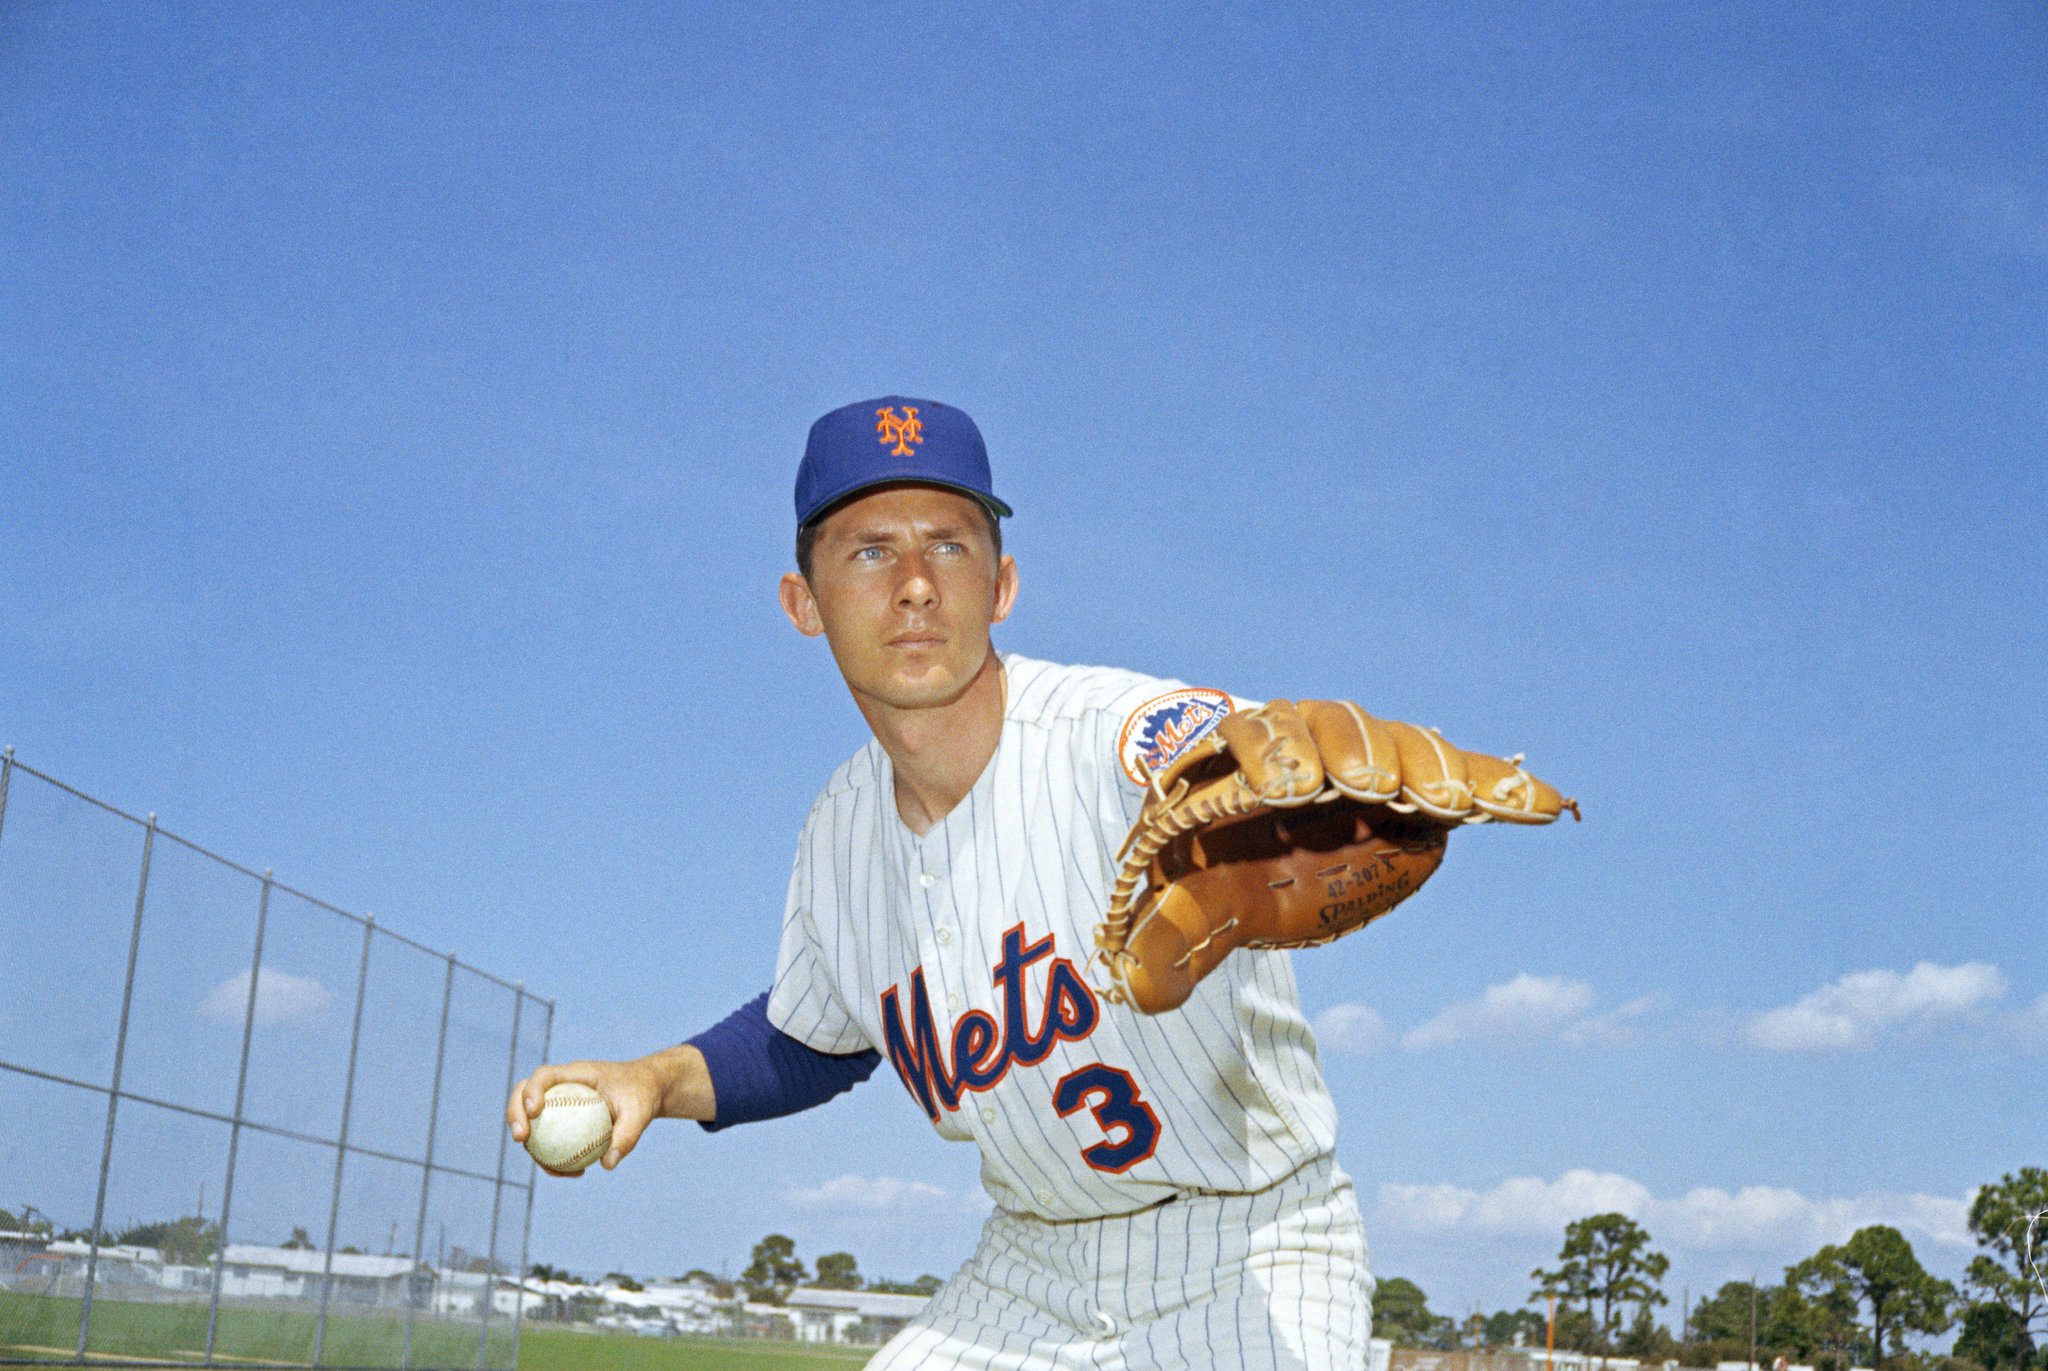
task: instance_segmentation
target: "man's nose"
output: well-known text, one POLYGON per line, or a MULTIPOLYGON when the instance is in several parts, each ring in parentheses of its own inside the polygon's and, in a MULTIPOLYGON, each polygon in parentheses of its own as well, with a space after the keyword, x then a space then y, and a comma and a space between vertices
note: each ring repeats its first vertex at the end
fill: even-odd
POLYGON ((936 603, 938 597, 935 584, 930 576, 928 564, 922 556, 913 553, 902 562, 903 574, 898 587, 898 602, 907 607, 927 608, 936 603))

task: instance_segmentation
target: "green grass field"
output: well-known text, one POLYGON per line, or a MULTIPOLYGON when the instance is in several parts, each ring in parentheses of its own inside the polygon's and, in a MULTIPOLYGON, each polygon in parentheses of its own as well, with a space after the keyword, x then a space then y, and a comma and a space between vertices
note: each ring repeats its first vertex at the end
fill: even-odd
MULTIPOLYGON (((524 1323, 517 1371, 701 1371, 729 1367, 744 1371, 811 1371, 823 1367, 858 1367, 872 1355, 871 1349, 808 1346, 768 1341, 638 1337, 628 1334, 582 1332, 554 1325, 524 1323)), ((126 1302, 96 1297, 87 1358, 199 1363, 205 1346, 207 1307, 126 1302)), ((0 1292, 0 1362, 69 1362, 76 1347, 79 1300, 0 1292)), ((216 1338, 216 1362, 244 1361, 310 1366, 315 1317, 291 1310, 222 1308, 216 1338)), ((329 1314, 321 1361, 324 1366, 399 1366, 403 1350, 404 1320, 387 1316, 329 1314)), ((414 1324, 411 1363, 415 1367, 475 1367, 478 1331, 474 1324, 419 1319, 414 1324)), ((486 1366, 503 1366, 510 1344, 509 1327, 494 1324, 485 1353, 486 1366)))
POLYGON ((518 1371, 704 1371, 729 1367, 739 1371, 811 1371, 824 1367, 860 1367, 873 1355, 873 1349, 802 1345, 764 1340, 728 1340, 681 1338, 653 1339, 626 1335, 581 1333, 560 1328, 526 1324, 522 1327, 518 1371))

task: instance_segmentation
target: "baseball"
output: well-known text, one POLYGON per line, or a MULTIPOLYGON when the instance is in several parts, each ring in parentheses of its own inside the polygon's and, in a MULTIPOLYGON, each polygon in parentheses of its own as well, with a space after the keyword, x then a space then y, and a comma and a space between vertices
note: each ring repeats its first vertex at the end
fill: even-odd
POLYGON ((543 1097, 543 1109, 530 1118, 526 1149, 538 1163, 551 1170, 568 1173, 580 1172, 603 1156, 610 1146, 612 1118, 608 1105, 597 1091, 583 1084, 563 1083, 549 1087, 543 1097))

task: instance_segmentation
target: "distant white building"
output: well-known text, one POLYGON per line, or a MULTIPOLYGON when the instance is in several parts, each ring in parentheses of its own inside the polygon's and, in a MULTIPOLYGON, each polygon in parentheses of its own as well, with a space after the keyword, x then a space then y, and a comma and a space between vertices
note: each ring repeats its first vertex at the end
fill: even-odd
MULTIPOLYGON (((229 1243, 223 1255, 222 1297, 319 1300, 321 1277, 330 1259, 320 1250, 229 1243)), ((430 1300, 435 1277, 431 1269, 409 1257, 338 1253, 332 1255, 332 1301, 383 1307, 403 1307, 417 1291, 422 1303, 430 1300)))
POLYGON ((849 1291, 801 1287, 791 1292, 785 1303, 791 1320, 793 1336, 801 1341, 842 1343, 847 1342, 878 1343, 895 1334, 928 1303, 930 1297, 869 1291, 849 1291))
MULTIPOLYGON (((323 1251, 230 1243, 221 1257, 220 1288, 222 1298, 318 1302, 323 1275, 332 1276, 330 1302, 362 1307, 403 1308, 410 1304, 441 1316, 477 1318, 487 1297, 494 1317, 510 1318, 516 1310, 531 1312, 545 1303, 542 1293, 500 1275, 436 1268, 405 1257, 336 1252, 331 1259, 323 1251)), ((212 1290, 214 1266, 167 1263, 158 1248, 103 1244, 94 1272, 98 1285, 150 1287, 174 1298, 209 1298, 212 1290)), ((83 1280, 91 1254, 89 1244, 77 1239, 50 1242, 37 1260, 38 1274, 83 1280)))
POLYGON ((488 1296, 493 1319, 510 1319, 517 1309, 522 1315, 530 1314, 545 1304, 543 1295, 506 1276, 480 1272, 433 1268, 432 1311, 438 1315, 479 1319, 484 1299, 488 1296))
MULTIPOLYGON (((161 1284, 162 1257, 156 1248, 107 1244, 99 1249, 96 1276, 99 1283, 110 1285, 156 1286, 161 1284)), ((80 1240, 59 1239, 49 1243, 43 1255, 54 1260, 57 1276, 83 1278, 90 1256, 90 1245, 80 1240)))
POLYGON ((719 1301, 710 1289, 698 1282, 649 1281, 640 1291, 626 1290, 608 1281, 597 1287, 570 1287, 585 1294, 596 1293, 616 1312, 597 1318, 599 1326, 626 1327, 643 1334, 666 1332, 710 1335, 732 1331, 724 1310, 730 1303, 719 1301))

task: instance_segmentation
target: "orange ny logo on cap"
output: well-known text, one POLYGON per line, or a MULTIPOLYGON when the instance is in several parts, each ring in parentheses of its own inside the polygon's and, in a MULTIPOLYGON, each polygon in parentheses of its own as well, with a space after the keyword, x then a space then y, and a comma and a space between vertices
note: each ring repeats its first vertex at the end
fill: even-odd
POLYGON ((922 428, 916 407, 906 406, 904 415, 900 418, 891 405, 877 411, 878 421, 876 428, 879 435, 878 442, 884 445, 895 443, 890 455, 904 456, 913 454, 911 444, 923 443, 922 428))

